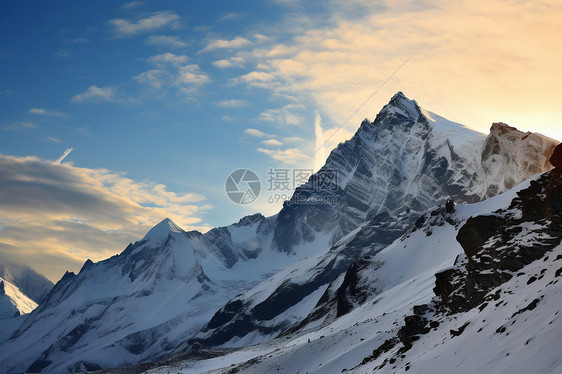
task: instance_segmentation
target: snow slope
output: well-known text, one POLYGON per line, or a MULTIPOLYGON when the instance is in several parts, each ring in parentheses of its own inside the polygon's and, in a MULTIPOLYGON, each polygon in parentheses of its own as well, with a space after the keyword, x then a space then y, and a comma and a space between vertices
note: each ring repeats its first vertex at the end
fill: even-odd
POLYGON ((19 290, 36 303, 39 304, 49 292, 53 288, 54 284, 44 276, 36 272, 32 269, 30 267, 19 264, 10 264, 6 263, 4 264, 0 264, 0 277, 1 277, 9 282, 19 288, 19 290))
MULTIPOLYGON (((4 279, 0 277, 0 319, 4 320, 10 318, 29 313, 37 307, 37 304, 20 291, 16 286, 4 279)), ((3 321, 3 325, 9 322, 3 321)))
MULTIPOLYGON (((391 373, 408 371, 414 373, 558 373, 562 368, 562 359, 559 350, 559 339, 562 333, 560 318, 562 283, 562 245, 558 244, 562 238, 559 221, 562 217, 559 210, 546 213, 547 218, 528 216, 525 205, 529 203, 528 196, 547 202, 547 209, 560 209, 556 202, 562 198, 562 176, 558 175, 558 187, 546 187, 558 190, 546 195, 537 188, 536 179, 526 182, 503 194, 477 204, 459 205, 442 220, 436 215, 379 253, 377 267, 364 274, 373 292, 359 305, 340 317, 310 325, 267 342, 226 353, 218 357, 206 359, 191 359, 147 371, 152 374, 169 372, 188 373, 341 373, 391 373), (486 242, 499 248, 516 245, 536 250, 537 260, 529 260, 506 281, 496 286, 489 286, 484 303, 459 313, 435 313, 422 309, 423 305, 435 308, 440 301, 434 294, 436 275, 450 268, 464 256, 464 250, 456 239, 460 228, 465 227, 472 216, 510 216, 502 230, 516 234, 505 238, 493 236, 486 242), (398 338, 411 311, 438 323, 426 331, 418 334, 407 350, 398 338), (542 255, 545 243, 551 247, 542 255)), ((478 252, 475 256, 485 256, 488 252, 478 252)), ((489 248, 490 244, 484 244, 482 248, 489 248)))

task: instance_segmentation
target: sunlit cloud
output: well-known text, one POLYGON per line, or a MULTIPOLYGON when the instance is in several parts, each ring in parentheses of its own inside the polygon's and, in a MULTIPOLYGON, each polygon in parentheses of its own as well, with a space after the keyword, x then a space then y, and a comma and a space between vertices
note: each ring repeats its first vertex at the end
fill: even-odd
POLYGON ((268 134, 260 130, 251 128, 249 128, 244 130, 244 133, 251 136, 261 138, 268 137, 272 137, 273 135, 268 134))
POLYGON ((99 87, 95 85, 91 85, 85 92, 76 95, 72 97, 71 101, 74 102, 102 101, 110 101, 115 99, 116 90, 113 86, 99 87))
MULTIPOLYGON (((559 21, 562 3, 555 1, 521 2, 484 1, 458 2, 431 0, 422 3, 411 1, 383 2, 350 1, 343 6, 335 1, 325 2, 327 14, 321 16, 330 22, 316 22, 316 14, 299 13, 299 18, 285 21, 298 31, 288 41, 245 51, 246 60, 260 66, 238 78, 235 82, 270 90, 274 96, 288 93, 311 100, 324 119, 323 130, 345 126, 333 136, 339 137, 355 130, 364 117, 372 118, 395 92, 401 90, 435 112, 479 130, 487 132, 492 122, 503 121, 530 131, 540 131, 552 137, 560 137, 559 89, 562 76, 558 61, 562 61, 562 50, 557 46, 562 38, 562 25, 559 21), (371 100, 351 118, 352 113, 375 92, 371 100), (407 61, 395 75, 396 70, 407 61)), ((298 2, 289 1, 287 6, 298 6, 298 2)))
POLYGON ((284 144, 280 141, 276 139, 270 139, 260 142, 263 144, 270 146, 280 146, 284 144))
POLYGON ((120 37, 132 36, 140 33, 155 30, 168 26, 177 27, 180 16, 170 11, 162 11, 160 12, 155 12, 149 17, 140 19, 136 21, 131 21, 127 19, 113 19, 109 21, 109 24, 113 26, 115 34, 120 37))
POLYGON ((210 206, 204 202, 203 196, 196 194, 178 194, 169 190, 166 186, 148 181, 138 182, 128 178, 123 174, 104 169, 79 168, 67 163, 58 163, 31 157, 0 156, 0 256, 9 258, 15 261, 29 263, 29 259, 33 257, 33 265, 53 279, 57 279, 68 269, 76 271, 87 258, 97 261, 122 251, 128 243, 139 239, 155 224, 165 217, 169 217, 185 229, 209 229, 200 218, 210 206))

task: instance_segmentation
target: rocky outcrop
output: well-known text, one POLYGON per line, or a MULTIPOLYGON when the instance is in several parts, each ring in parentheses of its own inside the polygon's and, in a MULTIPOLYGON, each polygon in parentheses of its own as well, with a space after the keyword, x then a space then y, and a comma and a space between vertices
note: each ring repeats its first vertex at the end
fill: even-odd
MULTIPOLYGON (((500 299, 499 293, 489 292, 509 280, 525 266, 539 259, 562 242, 562 210, 560 203, 562 196, 562 167, 561 162, 562 143, 556 149, 550 159, 555 169, 530 182, 529 187, 518 192, 508 209, 497 211, 490 215, 483 215, 470 218, 459 230, 457 239, 464 251, 464 256, 457 260, 455 266, 436 274, 435 286, 433 290, 436 296, 431 304, 416 308, 423 312, 406 317, 404 323, 397 335, 407 351, 420 334, 429 332, 432 323, 437 327, 436 316, 440 314, 456 314, 478 307, 482 310, 489 302, 500 299)), ((451 331, 451 336, 458 336, 466 326, 458 331, 451 331)), ((538 301, 533 301, 526 310, 532 310, 538 301)), ((529 282, 536 280, 531 276, 529 282)))
POLYGON ((537 133, 524 132, 503 123, 493 123, 481 154, 481 163, 484 171, 485 179, 492 181, 486 186, 485 197, 491 197, 501 192, 512 188, 522 181, 548 170, 552 167, 549 160, 558 142, 552 139, 537 133))

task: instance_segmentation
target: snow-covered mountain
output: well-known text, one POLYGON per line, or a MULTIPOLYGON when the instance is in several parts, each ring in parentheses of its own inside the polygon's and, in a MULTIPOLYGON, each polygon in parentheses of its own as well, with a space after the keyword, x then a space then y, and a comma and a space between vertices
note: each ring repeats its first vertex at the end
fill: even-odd
POLYGON ((36 272, 32 269, 30 267, 19 264, 9 263, 11 264, 4 263, 6 264, 0 264, 0 277, 6 280, 15 286, 29 298, 38 304, 41 302, 53 287, 54 285, 51 281, 44 276, 36 272))
POLYGON ((172 372, 196 374, 201 373, 341 373, 392 373, 409 371, 415 373, 449 372, 462 373, 559 373, 562 369, 559 345, 562 328, 560 321, 562 262, 562 143, 551 158, 556 168, 519 185, 506 193, 475 204, 452 204, 431 210, 420 223, 375 256, 363 258, 350 268, 332 300, 350 306, 338 317, 327 315, 322 319, 312 319, 290 333, 273 340, 238 350, 225 351, 218 357, 184 359, 146 372, 153 374, 172 372))
MULTIPOLYGON (((425 212, 449 200, 464 203, 481 201, 550 168, 545 162, 554 149, 555 141, 536 134, 522 133, 504 124, 496 124, 488 137, 426 111, 399 92, 379 113, 374 122, 364 121, 352 139, 339 145, 329 156, 325 166, 294 193, 293 199, 276 216, 266 217, 259 214, 245 217, 233 225, 214 229, 205 234, 184 231, 169 220, 162 221, 142 239, 130 245, 120 254, 98 263, 87 261, 78 274, 66 273, 40 305, 0 345, 0 372, 58 372, 93 370, 151 361, 203 347, 238 347, 268 340, 283 332, 298 334, 311 327, 354 312, 354 308, 372 295, 400 286, 402 279, 396 267, 380 270, 385 283, 355 299, 344 294, 351 284, 348 268, 371 267, 370 255, 375 264, 383 260, 389 245, 415 225, 424 226, 426 221, 419 219, 425 212), (339 294, 350 304, 325 318, 317 318, 331 305, 339 305, 339 294), (510 170, 505 176, 497 166, 510 170)), ((442 263, 452 264, 455 256, 463 250, 457 245, 455 254, 436 252, 434 257, 420 259, 425 285, 442 263)), ((421 277, 418 266, 413 263, 409 273, 405 271, 402 277, 421 277)), ((419 238, 426 237, 428 232, 418 231, 419 238)), ((455 226, 443 224, 443 229, 455 226)))
POLYGON ((271 249, 271 222, 275 217, 266 218, 258 214, 243 218, 233 225, 214 229, 205 234, 195 231, 185 232, 169 219, 164 220, 149 231, 144 238, 129 246, 120 254, 98 263, 87 260, 78 274, 67 272, 38 307, 0 346, 0 371, 15 372, 27 371, 56 372, 89 370, 120 366, 150 360, 163 356, 192 336, 211 319, 213 313, 234 296, 253 287, 266 278, 307 255, 308 251, 302 251, 300 255, 292 256, 271 249), (37 342, 38 335, 44 338, 37 342))
MULTIPOLYGON (((280 272, 254 289, 236 297, 219 310, 198 336, 188 341, 188 348, 225 346, 234 347, 256 343, 272 338, 303 320, 318 303, 322 304, 345 281, 345 272, 354 261, 366 255, 374 255, 407 231, 429 209, 448 200, 463 203, 476 202, 502 192, 551 167, 548 160, 558 142, 538 134, 521 132, 504 124, 494 124, 488 137, 425 110, 399 92, 393 97, 372 122, 364 121, 352 139, 339 145, 329 156, 325 166, 303 186, 297 188, 292 199, 295 203, 285 206, 277 216, 273 240, 279 250, 292 254, 293 246, 320 240, 335 244, 325 247, 323 251, 280 272), (336 188, 323 179, 333 177, 335 171, 337 178, 336 188), (329 204, 309 203, 318 201, 337 201, 329 204), (331 188, 318 189, 318 185, 331 188)), ((320 316, 332 309, 317 306, 316 311, 320 316)))
MULTIPOLYGON (((19 288, 0 276, 0 320, 3 320, 29 313, 37 307, 37 304, 26 296, 19 288)), ((6 321, 2 322, 6 324, 6 321)))

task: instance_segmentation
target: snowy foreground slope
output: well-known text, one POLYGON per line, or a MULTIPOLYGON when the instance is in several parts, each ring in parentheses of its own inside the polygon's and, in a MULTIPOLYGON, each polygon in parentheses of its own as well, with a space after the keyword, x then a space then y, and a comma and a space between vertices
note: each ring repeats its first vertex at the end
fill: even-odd
MULTIPOLYGON (((75 372, 130 365, 203 352, 207 349, 240 347, 270 340, 280 334, 295 336, 322 325, 342 320, 362 309, 365 301, 399 287, 418 292, 401 296, 405 314, 413 294, 420 303, 431 296, 428 289, 402 283, 408 278, 417 277, 421 283, 430 284, 436 268, 452 264, 455 256, 463 250, 454 242, 448 250, 427 243, 433 256, 422 255, 414 249, 429 233, 422 230, 410 234, 420 239, 406 246, 411 250, 396 258, 388 246, 414 226, 426 227, 433 220, 418 221, 421 215, 441 204, 439 211, 451 214, 444 204, 449 200, 464 203, 479 201, 504 191, 536 174, 552 168, 547 161, 557 142, 540 135, 522 132, 503 124, 494 124, 488 137, 422 109, 417 103, 398 92, 372 122, 364 121, 352 139, 339 145, 329 156, 325 166, 294 194, 300 203, 285 205, 278 215, 268 217, 258 214, 246 217, 231 226, 215 228, 204 234, 195 231, 185 232, 169 220, 162 221, 142 239, 130 245, 120 254, 98 263, 87 261, 78 274, 67 273, 28 317, 17 319, 9 332, 0 331, 0 372, 75 372), (333 170, 338 176, 334 188, 315 188, 315 183, 327 179, 333 170), (336 198, 334 204, 318 203, 330 194, 336 198), (371 283, 366 276, 376 268, 377 275, 371 283)), ((439 230, 454 230, 464 216, 443 218, 443 226, 435 227, 430 237, 437 238, 439 230)), ((386 302, 376 304, 381 308, 389 308, 386 302)))
POLYGON ((360 304, 353 305, 346 313, 327 322, 312 324, 268 342, 227 352, 215 358, 203 359, 193 358, 146 371, 150 373, 341 373, 396 373, 408 371, 414 373, 556 373, 562 372, 562 358, 559 341, 562 334, 561 311, 562 274, 562 145, 558 149, 558 168, 526 182, 503 194, 480 203, 433 210, 424 222, 383 250, 362 270, 356 290, 368 288, 371 292, 360 304))

